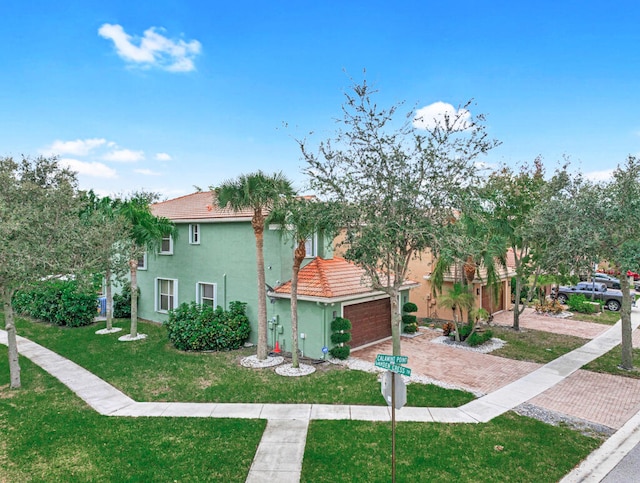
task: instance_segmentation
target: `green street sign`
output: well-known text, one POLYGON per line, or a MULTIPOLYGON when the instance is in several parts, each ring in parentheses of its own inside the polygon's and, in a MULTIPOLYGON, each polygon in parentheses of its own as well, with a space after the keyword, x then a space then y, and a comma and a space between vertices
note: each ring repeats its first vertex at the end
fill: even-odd
POLYGON ((376 363, 381 362, 388 362, 394 364, 406 364, 408 361, 408 356, 396 356, 392 355, 378 354, 376 357, 376 363))
POLYGON ((400 374, 406 376, 411 376, 411 369, 400 365, 394 364, 390 362, 384 361, 380 361, 376 360, 375 366, 383 368, 395 373, 400 374))

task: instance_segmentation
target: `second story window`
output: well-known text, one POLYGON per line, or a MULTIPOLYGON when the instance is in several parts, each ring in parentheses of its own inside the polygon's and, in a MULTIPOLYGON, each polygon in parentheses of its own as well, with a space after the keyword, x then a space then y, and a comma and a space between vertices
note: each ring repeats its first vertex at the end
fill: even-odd
POLYGON ((171 236, 167 235, 162 238, 159 254, 164 255, 172 255, 173 253, 173 240, 171 236))
POLYGON ((138 260, 138 270, 147 270, 147 253, 145 252, 138 260))
POLYGON ((190 224, 189 227, 189 243, 192 244, 200 244, 200 225, 198 224, 190 224))
POLYGON ((314 234, 306 240, 305 247, 306 253, 306 257, 313 257, 317 256, 317 236, 314 234))

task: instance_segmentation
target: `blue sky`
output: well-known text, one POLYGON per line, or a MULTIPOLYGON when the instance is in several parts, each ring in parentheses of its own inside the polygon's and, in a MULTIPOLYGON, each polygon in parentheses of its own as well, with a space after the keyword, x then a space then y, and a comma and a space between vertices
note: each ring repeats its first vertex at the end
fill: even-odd
POLYGON ((80 187, 104 194, 124 194, 140 189, 156 191, 167 197, 179 196, 258 169, 284 172, 302 189, 300 152, 295 140, 314 130, 318 141, 331 135, 350 81, 365 78, 379 90, 378 102, 387 106, 404 100, 407 110, 442 102, 458 107, 473 98, 472 113, 486 113, 489 134, 503 143, 486 157, 486 163, 515 165, 542 156, 549 172, 567 155, 575 169, 601 180, 630 154, 640 154, 640 4, 629 1, 414 1, 238 1, 232 2, 177 0, 87 2, 83 0, 1 2, 0 7, 0 156, 56 154, 79 173, 80 187))

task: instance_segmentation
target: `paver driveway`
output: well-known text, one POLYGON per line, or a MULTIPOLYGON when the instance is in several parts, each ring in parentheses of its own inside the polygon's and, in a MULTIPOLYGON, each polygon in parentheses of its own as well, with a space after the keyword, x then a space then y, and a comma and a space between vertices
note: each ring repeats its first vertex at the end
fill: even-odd
MULTIPOLYGON (((506 385, 539 368, 541 364, 513 360, 464 350, 430 342, 441 333, 428 330, 416 338, 402 338, 402 354, 410 358, 406 365, 412 369, 412 375, 418 374, 477 393, 487 394, 506 385)), ((640 380, 579 370, 560 383, 529 401, 533 405, 569 416, 612 428, 617 430, 630 418, 640 410, 640 380)), ((521 317, 520 324, 522 329, 539 330, 577 336, 591 339, 609 329, 607 325, 556 318, 538 315, 528 308, 521 317)), ((377 354, 392 354, 392 344, 390 340, 351 352, 353 357, 373 363, 377 354)), ((511 326, 513 314, 506 311, 495 316, 493 324, 511 326)), ((640 329, 634 332, 634 347, 640 345, 640 329)))

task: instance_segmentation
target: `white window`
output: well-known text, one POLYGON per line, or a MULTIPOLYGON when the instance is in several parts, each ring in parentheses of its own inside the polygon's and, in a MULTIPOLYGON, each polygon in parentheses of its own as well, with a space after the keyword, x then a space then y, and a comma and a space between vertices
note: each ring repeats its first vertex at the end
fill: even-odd
POLYGON ((314 234, 306 240, 305 244, 306 256, 307 257, 313 257, 317 256, 317 235, 314 234))
POLYGON ((138 262, 137 269, 140 270, 147 270, 147 253, 145 252, 139 259, 138 257, 138 262))
POLYGON ((172 255, 173 253, 173 240, 170 234, 162 237, 162 239, 159 253, 163 255, 172 255))
POLYGON ((164 313, 174 309, 177 298, 178 281, 174 279, 166 279, 156 278, 156 311, 164 313))
POLYGON ((208 305, 215 309, 216 305, 216 284, 209 283, 199 282, 196 288, 196 303, 204 305, 208 305))
POLYGON ((200 244, 200 225, 198 224, 190 224, 189 227, 189 243, 192 244, 200 244))

